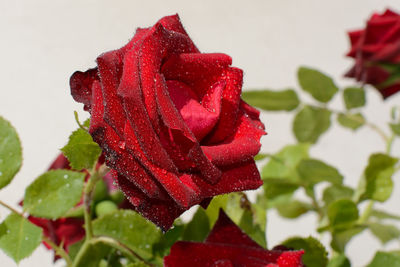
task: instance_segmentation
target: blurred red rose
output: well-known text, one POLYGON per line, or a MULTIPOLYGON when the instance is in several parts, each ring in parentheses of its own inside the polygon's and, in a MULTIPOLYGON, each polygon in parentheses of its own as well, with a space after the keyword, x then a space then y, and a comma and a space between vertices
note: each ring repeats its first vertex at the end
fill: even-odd
POLYGON ((106 157, 107 165, 111 168, 118 185, 138 212, 165 230, 170 228, 175 218, 195 204, 207 205, 211 197, 221 194, 258 188, 262 183, 253 158, 258 153, 260 146, 259 138, 265 134, 263 125, 259 119, 259 112, 240 99, 243 71, 231 66, 231 58, 224 54, 210 54, 200 53, 184 29, 177 15, 163 18, 151 28, 139 28, 131 41, 122 48, 102 54, 97 59, 97 67, 84 72, 75 72, 70 79, 71 93, 75 100, 84 104, 84 108, 91 113, 90 133, 95 141, 101 146, 106 157))
POLYGON ((354 78, 364 83, 370 84, 377 88, 384 98, 391 96, 400 90, 400 15, 388 9, 382 14, 375 13, 368 21, 365 29, 349 32, 349 36, 352 48, 347 55, 355 59, 355 64, 348 72, 345 76, 354 78))
POLYGON ((303 251, 292 251, 285 249, 280 249, 266 250, 251 239, 237 226, 229 219, 225 213, 221 210, 217 221, 209 235, 203 243, 196 242, 180 241, 176 242, 171 248, 170 254, 164 258, 164 267, 205 267, 209 266, 232 267, 246 266, 247 267, 303 267, 302 260, 303 251))

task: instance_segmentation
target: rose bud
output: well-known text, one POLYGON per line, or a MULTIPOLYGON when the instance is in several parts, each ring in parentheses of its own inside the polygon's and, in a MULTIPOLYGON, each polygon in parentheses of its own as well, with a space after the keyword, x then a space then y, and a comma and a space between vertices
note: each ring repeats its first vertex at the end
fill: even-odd
POLYGON ((192 206, 198 204, 207 205, 212 197, 220 194, 258 188, 262 183, 253 158, 260 149, 260 137, 265 134, 263 125, 259 119, 259 112, 241 100, 243 70, 231 66, 232 60, 228 55, 217 53, 201 53, 186 33, 177 15, 164 17, 151 28, 139 28, 133 38, 122 48, 104 53, 97 58, 97 67, 84 72, 75 72, 70 79, 71 93, 76 101, 84 104, 84 109, 91 113, 90 134, 101 147, 118 185, 137 211, 163 229, 168 230, 179 215, 192 206))
POLYGON ((381 94, 384 99, 394 94, 400 90, 400 15, 395 12, 388 9, 382 14, 375 13, 367 22, 366 29, 348 32, 351 45, 351 50, 346 55, 355 59, 355 64, 346 74, 347 77, 351 77, 363 83, 373 85, 381 94))
POLYGON ((219 218, 208 236, 203 243, 184 241, 177 241, 171 248, 170 255, 164 257, 164 267, 184 267, 189 266, 193 267, 214 266, 222 266, 226 267, 235 266, 260 267, 303 267, 301 259, 304 251, 291 251, 286 249, 282 250, 277 249, 267 250, 260 246, 250 238, 236 225, 232 221, 221 209, 220 211, 219 218))

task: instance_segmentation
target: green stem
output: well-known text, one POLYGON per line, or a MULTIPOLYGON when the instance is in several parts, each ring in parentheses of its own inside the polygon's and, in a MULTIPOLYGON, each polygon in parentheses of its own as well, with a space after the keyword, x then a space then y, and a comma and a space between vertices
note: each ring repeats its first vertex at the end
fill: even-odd
POLYGON ((386 152, 389 156, 390 155, 392 147, 393 142, 395 138, 395 136, 393 133, 390 138, 387 141, 386 148, 386 152))
POLYGON ((15 209, 4 202, 0 200, 0 205, 6 208, 12 212, 17 214, 23 217, 24 217, 23 213, 20 212, 15 209))
POLYGON ((152 267, 154 267, 154 265, 148 262, 128 247, 124 245, 116 240, 112 238, 103 236, 98 236, 100 237, 92 237, 92 239, 88 240, 85 241, 78 253, 76 257, 72 266, 73 267, 79 267, 81 262, 83 258, 87 253, 88 249, 89 251, 90 246, 94 245, 98 243, 102 243, 114 248, 120 251, 129 259, 133 262, 135 262, 139 260, 143 262, 152 267))
POLYGON ((47 244, 51 246, 51 248, 55 251, 56 255, 58 255, 64 259, 67 265, 68 266, 72 266, 72 261, 68 254, 67 253, 62 247, 63 246, 58 246, 51 240, 46 236, 43 235, 42 238, 43 241, 47 243, 47 244))
POLYGON ((373 208, 375 201, 371 200, 368 204, 358 220, 359 224, 363 224, 366 223, 370 216, 372 211, 373 211, 373 208))

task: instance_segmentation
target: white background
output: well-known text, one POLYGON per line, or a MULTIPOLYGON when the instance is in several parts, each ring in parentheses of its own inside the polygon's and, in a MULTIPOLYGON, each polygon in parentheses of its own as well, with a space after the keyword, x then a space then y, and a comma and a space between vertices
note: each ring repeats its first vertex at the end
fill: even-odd
MULTIPOLYGON (((87 116, 70 96, 68 82, 70 75, 76 70, 84 70, 94 66, 94 60, 100 53, 120 47, 132 37, 136 27, 151 26, 162 16, 178 13, 187 31, 202 52, 223 52, 232 56, 234 65, 245 70, 245 88, 273 88, 298 87, 295 77, 296 70, 299 65, 315 66, 336 78, 341 86, 348 85, 352 82, 341 78, 352 62, 344 56, 349 47, 346 30, 362 27, 373 10, 382 11, 388 6, 400 12, 400 0, 302 0, 216 1, 120 1, 0 0, 0 114, 11 121, 19 133, 24 147, 24 163, 21 171, 10 185, 0 192, 0 199, 15 205, 23 196, 25 187, 46 168, 66 141, 71 131, 76 128, 72 110, 79 110, 82 118, 87 116)), ((336 126, 319 140, 311 156, 324 158, 329 163, 340 168, 346 184, 355 185, 370 153, 384 150, 384 145, 377 134, 366 128, 359 130, 354 136, 348 131, 336 126)), ((262 152, 274 152, 287 143, 295 143, 291 130, 291 116, 278 113, 269 113, 261 116, 270 135, 263 138, 262 152)), ((268 217, 268 240, 271 247, 291 235, 317 235, 312 231, 316 218, 308 215, 292 222, 284 221, 273 212, 268 217)), ((368 93, 368 107, 365 113, 370 120, 384 127, 389 117, 390 107, 400 103, 400 93, 384 102, 374 90, 370 89, 368 93)), ((381 245, 366 232, 350 243, 347 253, 355 266, 364 266, 372 257, 374 252, 381 245)), ((41 246, 33 255, 19 263, 21 267, 52 266, 52 255, 41 246)), ((395 194, 385 206, 390 211, 400 213, 400 178, 397 174, 395 194)), ((1 266, 17 266, 10 259, 0 252, 1 266)), ((342 108, 341 97, 335 96, 333 107, 342 108)), ((400 156, 400 145, 398 140, 393 151, 395 155, 400 156)), ((394 242, 384 249, 398 248, 398 243, 394 242)), ((0 218, 4 218, 8 212, 1 207, 0 218)), ((302 95, 302 99, 311 100, 308 96, 302 95)))

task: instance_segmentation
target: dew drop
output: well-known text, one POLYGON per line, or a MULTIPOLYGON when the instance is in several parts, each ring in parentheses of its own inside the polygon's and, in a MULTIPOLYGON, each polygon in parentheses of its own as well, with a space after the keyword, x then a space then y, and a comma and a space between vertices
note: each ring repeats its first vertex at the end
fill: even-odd
POLYGON ((0 170, 0 176, 2 176, 2 172, 0 170))
POLYGON ((68 183, 67 182, 66 187, 70 187, 70 184, 68 183))
POLYGON ((38 203, 41 203, 42 201, 42 199, 38 199, 38 203))
POLYGON ((0 159, 0 163, 3 163, 3 159, 0 159))
POLYGON ((25 240, 29 240, 29 237, 25 237, 25 240))
POLYGON ((69 177, 66 173, 63 177, 65 179, 67 179, 69 177))

